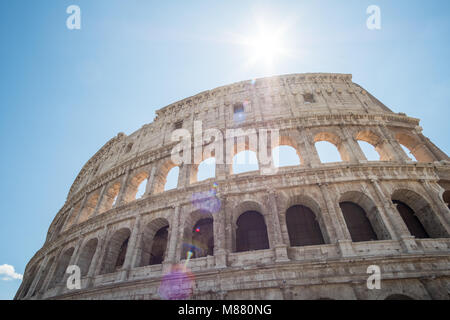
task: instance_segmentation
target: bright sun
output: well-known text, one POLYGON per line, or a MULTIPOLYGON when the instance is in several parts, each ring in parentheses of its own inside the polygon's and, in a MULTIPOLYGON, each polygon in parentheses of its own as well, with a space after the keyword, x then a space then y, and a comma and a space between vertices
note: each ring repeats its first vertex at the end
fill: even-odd
POLYGON ((248 65, 261 65, 269 68, 273 67, 276 62, 289 54, 284 42, 285 30, 282 28, 268 27, 270 26, 260 24, 256 32, 252 35, 242 37, 240 42, 243 46, 248 56, 248 65))

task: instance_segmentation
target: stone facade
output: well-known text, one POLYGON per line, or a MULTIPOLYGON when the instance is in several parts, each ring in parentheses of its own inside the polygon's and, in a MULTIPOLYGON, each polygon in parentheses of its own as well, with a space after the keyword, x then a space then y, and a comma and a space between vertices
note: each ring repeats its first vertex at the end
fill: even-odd
POLYGON ((394 113, 345 74, 293 74, 236 83, 201 93, 158 110, 156 118, 129 136, 120 133, 104 145, 84 166, 71 187, 66 202, 50 225, 45 244, 28 263, 23 282, 16 295, 15 299, 160 299, 161 278, 175 265, 187 265, 194 280, 185 289, 189 299, 380 299, 406 297, 417 299, 450 299, 450 212, 447 201, 450 188, 450 158, 422 134, 418 119, 394 113), (213 128, 223 131, 229 128, 276 128, 280 130, 280 144, 295 148, 301 161, 301 165, 282 168, 272 174, 256 172, 233 174, 231 164, 216 164, 215 179, 196 181, 197 165, 181 164, 177 189, 164 191, 167 173, 175 166, 170 156, 175 143, 171 141, 171 132, 180 127, 193 132, 194 121, 202 120, 204 129, 213 128), (325 242, 319 245, 292 246, 285 214, 290 207, 302 205, 312 210, 325 242), (260 213, 266 226, 269 247, 265 249, 237 252, 237 222, 242 213, 250 211, 260 213), (183 244, 198 221, 203 218, 211 219, 213 224, 214 254, 185 260, 183 244), (357 204, 364 212, 378 239, 373 241, 353 241, 341 206, 343 202, 357 204), (400 201, 410 207, 429 236, 425 238, 414 237, 392 200, 400 201), (161 228, 167 228, 167 241, 162 263, 147 264, 155 236, 161 228), (334 163, 321 163, 314 144, 319 141, 328 141, 336 146, 343 161, 334 163), (208 194, 214 182, 214 197, 220 205, 216 213, 202 213, 192 200, 192 194, 208 194), (82 275, 80 290, 66 289, 67 265, 79 265, 82 275), (368 290, 367 285, 367 267, 376 264, 381 268, 381 289, 368 290), (358 139, 372 144, 380 155, 380 161, 368 161, 358 144, 358 139), (242 107, 245 118, 237 124, 234 117, 236 103, 242 107), (138 185, 147 180, 145 195, 135 200, 138 185), (411 161, 399 144, 406 146, 418 161, 411 161), (123 259, 117 269, 117 259, 123 259))

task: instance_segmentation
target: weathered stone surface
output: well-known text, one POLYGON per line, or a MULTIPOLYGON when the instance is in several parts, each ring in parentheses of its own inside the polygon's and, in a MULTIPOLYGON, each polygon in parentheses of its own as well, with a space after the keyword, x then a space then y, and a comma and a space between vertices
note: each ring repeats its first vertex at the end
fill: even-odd
MULTIPOLYGON (((418 120, 393 112, 344 74, 294 74, 241 82, 203 92, 158 110, 156 119, 129 136, 121 133, 105 144, 84 166, 70 189, 66 202, 50 226, 45 244, 30 261, 15 299, 161 299, 160 284, 166 273, 187 266, 186 280, 177 288, 179 297, 194 299, 384 299, 394 295, 419 299, 449 299, 450 277, 450 210, 442 195, 450 190, 450 158, 421 133, 418 120), (202 120, 204 129, 218 129, 224 134, 227 128, 276 128, 280 130, 280 145, 288 145, 296 149, 301 161, 300 166, 281 168, 276 171, 232 174, 230 164, 216 164, 216 179, 196 182, 197 165, 182 165, 177 190, 164 191, 165 176, 173 166, 169 156, 175 143, 170 139, 176 125, 193 132, 194 121, 202 120), (291 247, 286 217, 287 209, 297 205, 307 206, 314 214, 325 244, 291 247), (261 213, 267 228, 269 249, 236 253, 237 219, 247 210, 261 213), (183 245, 196 223, 203 218, 213 219, 214 255, 185 260, 183 245), (340 206, 340 202, 353 202, 364 210, 378 240, 354 242, 340 206), (401 201, 410 207, 430 237, 422 240, 413 236, 391 200, 401 201), (314 143, 323 140, 335 143, 343 162, 321 164, 314 143), (168 227, 167 243, 162 263, 148 265, 157 231, 168 227), (219 205, 218 211, 202 215, 198 206, 201 201, 192 196, 210 193, 213 182, 219 205), (64 270, 68 264, 79 265, 82 271, 81 290, 66 289, 64 270), (366 285, 369 265, 378 265, 381 270, 381 290, 369 290, 366 285), (362 140, 372 144, 380 155, 380 161, 367 161, 356 140, 362 140), (242 103, 245 119, 236 124, 233 107, 242 103), (128 247, 120 268, 115 266, 125 239, 128 247), (135 199, 139 184, 147 179, 147 187, 142 198, 135 199), (400 143, 411 150, 418 162, 411 161, 401 148, 400 143)), ((271 167, 260 165, 260 171, 271 167)))

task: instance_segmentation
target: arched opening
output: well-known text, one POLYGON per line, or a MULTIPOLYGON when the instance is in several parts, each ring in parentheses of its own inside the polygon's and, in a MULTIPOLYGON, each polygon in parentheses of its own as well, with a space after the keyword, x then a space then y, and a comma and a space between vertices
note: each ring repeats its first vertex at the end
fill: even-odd
POLYGON ((342 160, 339 152, 336 146, 333 144, 327 141, 320 141, 315 143, 315 147, 319 156, 321 163, 326 163, 341 162, 342 160))
POLYGON ((395 134, 395 137, 404 150, 407 155, 414 161, 423 162, 431 162, 434 160, 432 155, 425 145, 421 141, 418 137, 409 133, 403 132, 399 132, 395 134))
POLYGON ((91 217, 94 212, 98 202, 100 192, 96 191, 90 195, 89 196, 80 215, 79 221, 77 222, 81 223, 87 220, 91 217))
POLYGON ((372 144, 369 143, 361 140, 359 140, 357 141, 367 160, 372 161, 378 161, 381 159, 380 155, 372 144))
POLYGON ((400 145, 401 147, 409 159, 409 160, 413 161, 418 162, 418 161, 414 155, 405 145, 401 144, 400 145))
POLYGON ((140 262, 138 262, 138 266, 145 266, 150 265, 161 264, 164 260, 167 248, 168 241, 169 223, 166 219, 162 218, 157 218, 146 225, 144 229, 142 234, 141 245, 140 262))
POLYGON ((450 190, 446 190, 443 194, 443 200, 446 204, 449 209, 450 209, 450 190))
POLYGON ((124 197, 124 201, 126 202, 130 202, 137 199, 141 198, 145 194, 147 182, 148 180, 148 174, 146 171, 142 171, 133 176, 129 181, 126 187, 126 191, 124 197))
POLYGON ((67 249, 61 256, 56 267, 53 278, 48 288, 52 288, 63 280, 64 275, 69 264, 74 251, 74 247, 67 249))
POLYGON ((316 219, 315 215, 310 208, 302 205, 296 205, 289 208, 286 213, 286 222, 291 246, 301 246, 316 245, 325 244, 324 240, 319 224, 316 219))
POLYGON ((146 188, 148 181, 146 178, 145 180, 140 183, 137 190, 136 197, 134 198, 138 199, 142 198, 144 196, 146 189, 146 188))
POLYGON ((301 164, 300 159, 300 158, 296 149, 290 146, 285 145, 281 145, 272 149, 272 158, 274 167, 280 167, 297 166, 301 164))
POLYGON ((97 238, 94 238, 89 240, 83 248, 80 255, 77 265, 79 266, 81 272, 81 276, 86 276, 88 273, 92 260, 93 257, 97 248, 98 241, 97 238))
POLYGON ((259 212, 255 211, 247 211, 240 215, 236 223, 237 227, 236 232, 236 252, 241 252, 254 250, 258 250, 269 249, 269 243, 266 224, 265 223, 264 218, 259 212))
MULTIPOLYGON (((395 191, 392 195, 391 200, 401 202, 411 209, 410 213, 416 217, 425 230, 429 237, 434 238, 446 238, 450 236, 428 202, 422 196, 415 192, 411 190, 404 189, 400 189, 395 191)), ((407 212, 404 209, 403 212, 407 212)))
POLYGON ((363 208, 356 204, 352 202, 342 202, 339 204, 342 211, 346 224, 351 236, 353 242, 359 242, 366 241, 379 240, 363 208))
POLYGON ((396 206, 396 207, 407 227, 410 233, 417 238, 429 238, 429 236, 425 229, 418 218, 416 217, 414 212, 409 206, 402 202, 397 200, 393 200, 393 202, 396 206))
POLYGON ((213 222, 213 218, 205 218, 198 221, 194 226, 192 230, 192 242, 188 251, 192 252, 191 258, 196 258, 205 257, 209 255, 212 256, 214 255, 214 241, 213 222))
POLYGON ((51 257, 53 258, 50 258, 41 274, 35 289, 36 290, 29 295, 32 296, 37 292, 38 293, 42 292, 44 289, 45 280, 49 277, 49 273, 53 264, 55 260, 55 257, 51 257))
POLYGON ((414 300, 414 299, 408 296, 401 294, 392 294, 385 298, 385 300, 414 300))
POLYGON ((215 178, 216 159, 213 157, 211 157, 204 160, 198 165, 197 172, 197 177, 196 181, 203 181, 211 178, 215 178))
POLYGON ((238 153, 233 157, 232 162, 232 166, 233 174, 238 174, 246 172, 256 171, 260 169, 259 168, 256 152, 248 150, 246 150, 238 153))
POLYGON ((70 228, 74 224, 80 210, 81 205, 81 201, 82 200, 78 201, 71 211, 69 212, 70 216, 69 215, 68 220, 66 223, 64 227, 64 230, 66 230, 70 228))
POLYGON ((107 211, 111 209, 115 206, 117 200, 121 185, 118 181, 112 185, 112 186, 108 188, 104 195, 102 202, 102 203, 99 209, 99 213, 101 213, 107 211))
POLYGON ((33 281, 36 276, 36 273, 38 269, 37 265, 34 265, 28 273, 26 279, 25 283, 24 281, 24 286, 22 291, 21 298, 24 298, 27 294, 33 281))
POLYGON ((198 210, 189 214, 186 218, 184 224, 183 245, 181 253, 181 259, 194 258, 199 258, 214 255, 214 222, 212 213, 204 210, 198 210))
POLYGON ((160 264, 164 261, 165 254, 167 246, 168 238, 168 227, 170 226, 165 226, 157 231, 153 239, 151 252, 150 255, 149 265, 153 265, 160 264))
POLYGON ((340 138, 336 134, 329 132, 321 132, 315 135, 314 140, 316 150, 322 163, 328 163, 346 161, 350 161, 349 157, 340 138))
POLYGON ((127 250, 128 246, 128 242, 131 231, 127 228, 122 228, 114 233, 114 234, 109 241, 107 251, 103 260, 101 274, 110 273, 116 271, 122 267, 125 260, 127 250))
POLYGON ((388 161, 393 159, 393 155, 389 153, 386 149, 385 144, 381 138, 375 133, 370 130, 359 131, 355 136, 355 140, 357 140, 367 160, 372 161, 388 161))
POLYGON ((164 187, 164 191, 172 190, 177 188, 179 175, 179 167, 177 166, 175 167, 173 167, 168 173, 166 177, 166 181, 164 187))

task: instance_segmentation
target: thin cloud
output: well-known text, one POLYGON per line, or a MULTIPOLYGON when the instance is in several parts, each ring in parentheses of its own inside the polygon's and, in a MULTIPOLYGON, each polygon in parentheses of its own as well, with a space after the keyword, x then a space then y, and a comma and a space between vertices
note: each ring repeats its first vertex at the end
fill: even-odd
POLYGON ((6 281, 15 280, 19 279, 22 280, 23 276, 22 274, 19 274, 15 272, 15 267, 7 264, 2 264, 4 265, 0 265, 0 280, 6 281))

